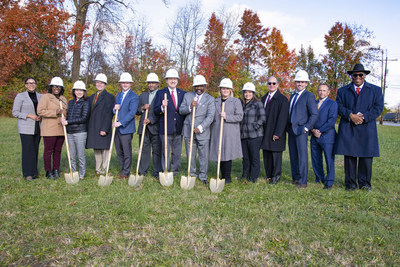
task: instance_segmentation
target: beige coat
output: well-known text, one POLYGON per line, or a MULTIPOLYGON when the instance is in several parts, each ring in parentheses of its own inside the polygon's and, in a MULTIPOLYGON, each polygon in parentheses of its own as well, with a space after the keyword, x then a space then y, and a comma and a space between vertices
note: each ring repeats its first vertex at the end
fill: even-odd
MULTIPOLYGON (((37 113, 42 117, 41 126, 41 136, 64 136, 63 128, 60 121, 60 117, 57 116, 56 111, 60 108, 59 99, 52 94, 48 93, 43 95, 40 99, 37 109, 37 113)), ((64 116, 66 113, 67 105, 67 101, 65 97, 61 96, 62 103, 64 112, 64 116)))

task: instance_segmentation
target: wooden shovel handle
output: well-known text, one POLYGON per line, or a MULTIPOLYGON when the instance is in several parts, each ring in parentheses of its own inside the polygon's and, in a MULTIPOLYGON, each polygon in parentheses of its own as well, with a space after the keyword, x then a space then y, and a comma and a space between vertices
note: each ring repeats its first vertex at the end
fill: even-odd
MULTIPOLYGON (((136 175, 138 175, 139 166, 141 158, 142 151, 143 147, 144 139, 145 134, 146 124, 143 124, 143 128, 142 132, 140 145, 139 150, 138 160, 137 162, 136 175)), ((145 112, 145 116, 144 120, 146 120, 148 115, 148 110, 147 108, 145 112)))
MULTIPOLYGON (((114 127, 112 127, 112 134, 110 146, 108 158, 106 172, 106 177, 108 177, 108 173, 111 159, 112 151, 115 135, 116 128, 114 127)), ((115 117, 114 122, 117 122, 118 120, 118 114, 119 110, 116 110, 116 114, 115 117)))
MULTIPOLYGON (((192 110, 192 120, 191 124, 190 139, 189 157, 188 158, 188 177, 190 177, 190 171, 191 163, 192 153, 193 139, 193 135, 195 119, 196 106, 194 106, 192 110)), ((196 96, 195 99, 193 100, 196 100, 196 96)))
MULTIPOLYGON (((223 128, 224 120, 224 119, 221 115, 220 130, 219 138, 218 153, 218 158, 217 165, 218 163, 217 170, 217 179, 219 179, 220 167, 221 158, 222 142, 223 128)), ((222 102, 222 108, 221 112, 224 112, 225 102, 222 102)))
MULTIPOLYGON (((63 125, 63 128, 65 140, 67 152, 67 156, 69 165, 70 172, 70 176, 72 179, 72 168, 70 156, 69 146, 67 134, 66 127, 67 126, 63 125)), ((59 102, 61 113, 62 118, 64 118, 63 108, 61 100, 59 98, 59 102)))

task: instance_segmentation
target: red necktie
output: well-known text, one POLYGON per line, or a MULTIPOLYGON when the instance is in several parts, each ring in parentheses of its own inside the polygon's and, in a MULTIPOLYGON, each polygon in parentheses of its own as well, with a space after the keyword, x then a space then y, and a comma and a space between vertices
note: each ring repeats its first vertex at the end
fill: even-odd
POLYGON ((171 96, 175 109, 177 109, 176 100, 175 101, 174 91, 171 91, 171 96))
POLYGON ((359 95, 361 88, 357 87, 356 90, 357 95, 359 95))

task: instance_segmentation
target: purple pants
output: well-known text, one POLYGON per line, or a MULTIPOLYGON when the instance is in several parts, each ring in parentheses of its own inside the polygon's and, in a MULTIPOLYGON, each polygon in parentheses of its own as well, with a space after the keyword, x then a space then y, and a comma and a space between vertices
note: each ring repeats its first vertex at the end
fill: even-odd
POLYGON ((59 170, 60 166, 60 163, 62 147, 64 142, 64 136, 45 136, 43 137, 44 145, 44 151, 43 155, 44 163, 44 167, 45 171, 58 170, 59 170), (51 158, 53 155, 53 168, 51 168, 51 158))

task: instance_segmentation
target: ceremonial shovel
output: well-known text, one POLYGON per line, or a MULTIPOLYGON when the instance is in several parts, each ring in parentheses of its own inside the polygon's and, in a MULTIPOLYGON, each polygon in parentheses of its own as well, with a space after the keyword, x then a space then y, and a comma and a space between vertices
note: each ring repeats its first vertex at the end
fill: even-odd
MULTIPOLYGON (((164 172, 159 172, 159 178, 161 185, 166 186, 171 186, 173 183, 173 172, 168 172, 168 160, 167 134, 167 129, 168 131, 167 124, 167 107, 165 107, 164 110, 164 157, 165 159, 164 172)), ((165 92, 164 96, 164 100, 167 100, 167 95, 165 92)))
MULTIPOLYGON (((222 138, 223 132, 223 127, 224 119, 221 115, 220 132, 219 136, 218 155, 217 174, 217 179, 210 179, 210 188, 211 192, 216 193, 220 193, 224 188, 225 183, 225 179, 219 179, 220 166, 221 158, 222 138)), ((225 101, 222 104, 222 112, 224 112, 225 101)))

